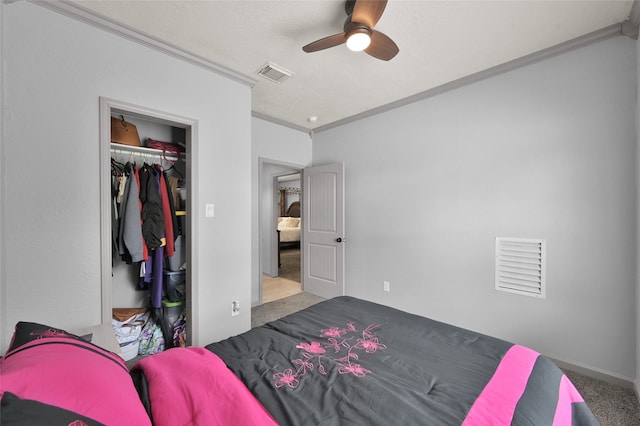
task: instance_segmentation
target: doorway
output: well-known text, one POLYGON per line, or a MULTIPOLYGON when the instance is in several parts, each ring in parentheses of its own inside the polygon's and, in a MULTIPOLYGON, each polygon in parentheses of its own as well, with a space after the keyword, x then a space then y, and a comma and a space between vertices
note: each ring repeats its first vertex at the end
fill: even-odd
POLYGON ((277 233, 276 245, 277 257, 277 267, 275 276, 263 275, 263 302, 265 303, 281 299, 302 292, 301 275, 301 219, 300 214, 301 210, 301 174, 298 172, 274 177, 274 189, 276 196, 276 215, 275 229, 277 233))
POLYGON ((302 167, 264 159, 261 163, 260 182, 260 206, 259 210, 260 234, 260 272, 259 276, 260 284, 260 304, 278 300, 302 292, 303 287, 301 268, 301 228, 300 207, 302 199, 301 178, 302 167))

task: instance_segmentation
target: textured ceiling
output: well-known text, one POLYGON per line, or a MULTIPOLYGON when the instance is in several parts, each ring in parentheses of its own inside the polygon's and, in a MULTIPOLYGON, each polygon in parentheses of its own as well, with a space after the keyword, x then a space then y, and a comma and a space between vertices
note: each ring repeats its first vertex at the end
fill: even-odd
POLYGON ((454 81, 623 22, 629 17, 634 2, 619 0, 502 0, 498 1, 480 0, 389 0, 385 12, 375 28, 392 38, 400 48, 399 54, 389 62, 377 60, 362 52, 352 53, 343 45, 313 53, 302 52, 302 46, 317 39, 340 32, 346 17, 343 1, 325 0, 202 0, 198 1, 176 0, 72 0, 81 7, 136 29, 156 39, 164 41, 256 81, 252 91, 252 110, 258 115, 299 128, 310 129, 321 128, 417 95, 454 81), (293 72, 294 76, 278 85, 254 74, 267 60, 293 72), (315 123, 309 122, 310 115, 318 117, 315 123))

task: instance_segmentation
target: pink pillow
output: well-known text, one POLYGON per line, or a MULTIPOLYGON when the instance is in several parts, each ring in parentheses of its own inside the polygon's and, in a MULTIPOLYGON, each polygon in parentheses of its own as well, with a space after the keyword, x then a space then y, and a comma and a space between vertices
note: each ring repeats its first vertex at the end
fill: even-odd
POLYGON ((19 322, 16 327, 10 348, 0 361, 0 395, 8 391, 22 399, 32 400, 74 412, 102 423, 112 425, 125 424, 150 426, 151 422, 141 402, 125 363, 121 357, 101 348, 65 331, 48 326, 34 323, 19 322))

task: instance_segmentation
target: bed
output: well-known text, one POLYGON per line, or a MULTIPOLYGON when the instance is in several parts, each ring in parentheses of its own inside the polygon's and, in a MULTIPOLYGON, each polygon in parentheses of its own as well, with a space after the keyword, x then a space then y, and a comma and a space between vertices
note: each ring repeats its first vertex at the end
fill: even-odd
POLYGON ((204 347, 174 348, 140 360, 128 374, 121 359, 66 332, 39 324, 19 323, 8 353, 1 359, 2 424, 96 424, 153 424, 158 426, 182 424, 213 425, 483 425, 595 425, 599 424, 571 382, 552 362, 529 348, 370 302, 346 296, 323 301, 304 310, 230 338, 204 347), (65 420, 55 423, 49 410, 61 410, 65 420))
POLYGON ((277 227, 279 238, 278 242, 280 247, 289 244, 294 243, 299 245, 300 241, 301 233, 300 208, 300 201, 295 201, 290 204, 286 211, 284 216, 278 217, 277 223, 277 227))
POLYGON ((299 248, 301 240, 300 201, 296 201, 291 203, 284 216, 277 217, 277 239, 278 261, 278 267, 281 267, 281 250, 288 248, 299 248))
POLYGON ((278 217, 278 225, 277 227, 279 235, 279 242, 281 245, 287 243, 295 243, 299 244, 300 240, 301 232, 300 217, 278 217))
MULTIPOLYGON (((551 361, 528 348, 381 305, 346 296, 327 300, 301 311, 229 339, 206 346, 207 355, 220 362, 222 372, 212 373, 218 378, 229 371, 233 372, 231 383, 238 379, 249 392, 248 401, 237 399, 237 411, 244 413, 259 402, 255 410, 266 409, 264 417, 251 419, 254 424, 309 425, 504 425, 598 425, 597 421, 571 382, 551 361)), ((142 363, 138 369, 144 376, 167 370, 161 364, 150 368, 142 363)), ((195 376, 201 377, 205 374, 199 371, 195 376)))

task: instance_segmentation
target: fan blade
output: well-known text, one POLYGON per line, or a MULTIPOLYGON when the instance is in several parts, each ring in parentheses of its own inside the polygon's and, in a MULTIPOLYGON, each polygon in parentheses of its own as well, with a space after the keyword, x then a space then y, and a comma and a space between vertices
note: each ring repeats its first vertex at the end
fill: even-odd
POLYGON ((356 0, 353 11, 352 18, 352 22, 362 23, 371 29, 374 27, 381 17, 387 4, 387 0, 356 0))
POLYGON ((391 59, 396 56, 399 51, 398 47, 392 39, 387 36, 383 33, 378 31, 374 31, 371 36, 371 42, 368 48, 365 49, 365 52, 374 57, 383 60, 387 61, 391 59))
POLYGON ((346 42, 346 37, 345 33, 341 33, 323 38, 315 41, 304 46, 303 49, 305 52, 309 53, 333 47, 342 44, 346 42))

